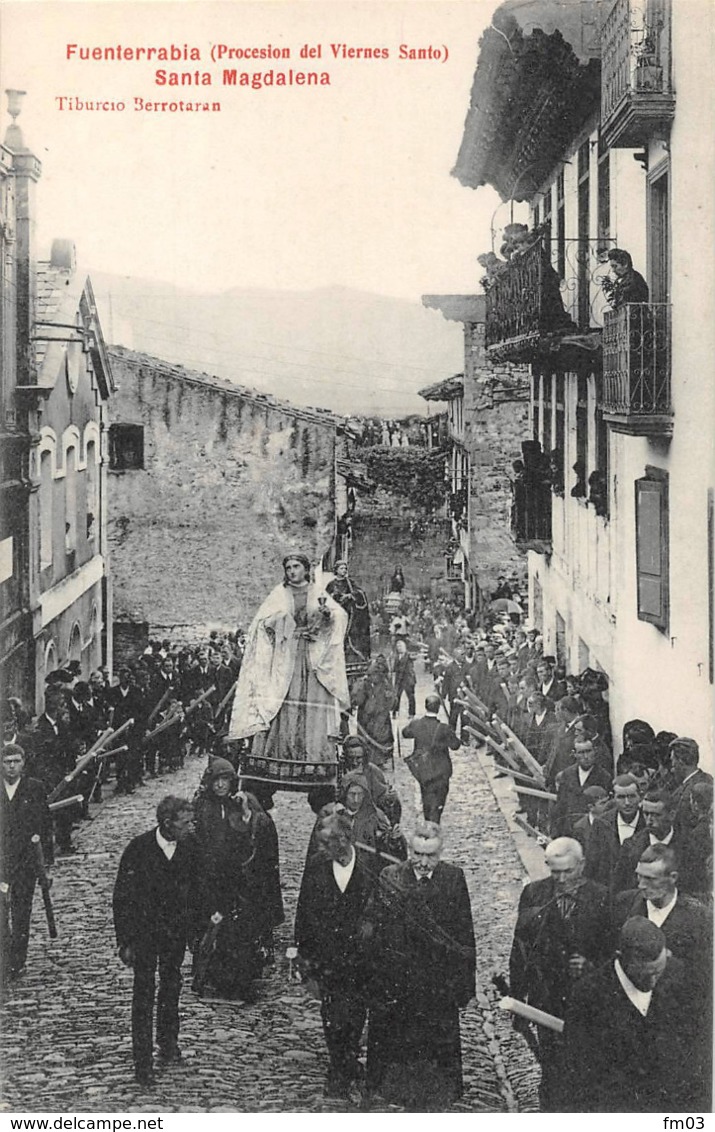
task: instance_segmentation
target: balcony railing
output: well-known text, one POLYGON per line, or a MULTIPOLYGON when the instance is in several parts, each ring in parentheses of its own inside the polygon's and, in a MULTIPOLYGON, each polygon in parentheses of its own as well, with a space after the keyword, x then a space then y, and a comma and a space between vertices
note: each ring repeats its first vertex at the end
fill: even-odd
POLYGON ((486 292, 486 326, 485 337, 487 347, 510 347, 517 352, 537 343, 542 336, 568 327, 574 329, 574 324, 565 311, 560 289, 559 277, 551 265, 543 240, 539 239, 525 253, 515 256, 493 276, 486 292))
POLYGON ((627 304, 605 315, 603 338, 603 417, 619 430, 641 435, 672 432, 670 304, 627 304))
POLYGON ((675 104, 671 68, 671 29, 670 0, 618 0, 604 24, 601 39, 602 85, 601 124, 603 139, 608 146, 635 147, 644 143, 649 137, 666 131, 673 118, 675 104))

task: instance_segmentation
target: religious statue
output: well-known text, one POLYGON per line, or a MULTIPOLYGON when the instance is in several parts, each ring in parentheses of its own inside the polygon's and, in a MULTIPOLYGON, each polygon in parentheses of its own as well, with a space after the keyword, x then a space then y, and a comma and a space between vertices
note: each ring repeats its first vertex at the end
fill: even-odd
MULTIPOLYGON (((248 631, 227 741, 252 737, 250 763, 252 775, 260 762, 260 778, 303 781, 298 764, 334 764, 336 760, 336 739, 340 730, 340 712, 350 710, 343 645, 348 616, 322 585, 310 582, 310 562, 304 555, 290 554, 283 559, 284 581, 274 588, 260 607, 248 631)), ((302 777, 308 782, 313 774, 312 770, 302 777)))
POLYGON ((327 592, 341 607, 347 615, 348 619, 344 642, 345 650, 345 660, 348 667, 358 665, 365 666, 370 658, 370 615, 368 599, 365 592, 350 579, 347 561, 340 560, 335 563, 334 569, 335 577, 326 587, 327 592))

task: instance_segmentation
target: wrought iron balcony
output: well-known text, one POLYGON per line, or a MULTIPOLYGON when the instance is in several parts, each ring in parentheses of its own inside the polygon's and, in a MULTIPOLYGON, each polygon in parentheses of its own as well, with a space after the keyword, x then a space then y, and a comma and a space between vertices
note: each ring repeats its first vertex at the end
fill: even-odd
POLYGON ((486 346, 492 352, 519 360, 528 360, 530 350, 535 349, 543 337, 568 329, 575 329, 575 325, 566 312, 561 294, 559 277, 551 265, 543 239, 538 239, 526 252, 515 256, 491 277, 486 293, 486 346))
POLYGON ((603 338, 603 415, 615 430, 637 435, 670 435, 673 424, 671 397, 671 353, 670 304, 626 304, 605 314, 603 338))
POLYGON ((675 107, 671 62, 671 0, 617 0, 604 25, 601 38, 602 81, 601 130, 605 145, 632 148, 642 145, 650 136, 665 136, 673 119, 675 107))

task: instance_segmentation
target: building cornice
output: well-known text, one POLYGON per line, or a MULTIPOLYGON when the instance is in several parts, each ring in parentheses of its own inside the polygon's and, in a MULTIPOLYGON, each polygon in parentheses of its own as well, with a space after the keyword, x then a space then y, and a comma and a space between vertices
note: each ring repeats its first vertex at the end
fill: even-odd
POLYGON ((551 170, 563 159, 571 140, 600 106, 600 61, 594 58, 582 61, 558 29, 548 34, 536 26, 527 35, 512 14, 501 12, 500 27, 490 26, 482 36, 462 142, 452 174, 466 187, 477 188, 485 183, 493 186, 503 199, 528 200, 547 178, 551 170))

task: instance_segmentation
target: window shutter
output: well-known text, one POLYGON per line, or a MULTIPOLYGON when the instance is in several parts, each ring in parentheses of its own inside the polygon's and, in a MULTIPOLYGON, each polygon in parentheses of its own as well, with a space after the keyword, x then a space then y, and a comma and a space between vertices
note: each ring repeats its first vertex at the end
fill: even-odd
POLYGON ((654 468, 649 475, 636 481, 636 541, 638 618, 651 623, 663 630, 668 629, 668 486, 667 475, 654 468))

